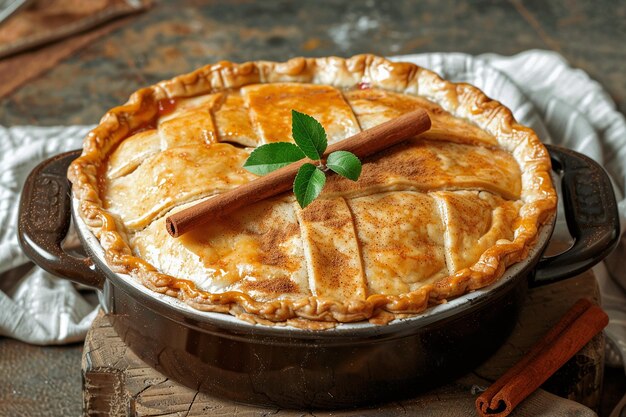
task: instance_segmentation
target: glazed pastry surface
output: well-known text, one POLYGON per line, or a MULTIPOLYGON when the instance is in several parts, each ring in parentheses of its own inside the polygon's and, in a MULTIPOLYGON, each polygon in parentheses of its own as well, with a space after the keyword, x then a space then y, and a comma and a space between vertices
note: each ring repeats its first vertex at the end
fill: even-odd
POLYGON ((291 320, 352 321, 377 318, 385 311, 395 316, 422 311, 429 304, 494 282, 507 266, 524 258, 541 224, 553 214, 556 200, 550 180, 547 153, 532 131, 516 124, 509 111, 470 86, 451 84, 418 67, 364 56, 343 60, 338 58, 316 59, 280 64, 263 62, 207 68, 158 85, 134 98, 144 106, 134 110, 135 126, 119 127, 120 110, 113 109, 108 116, 117 120, 118 126, 106 118, 86 142, 84 155, 69 169, 75 193, 82 202, 83 217, 101 240, 113 269, 128 273, 156 291, 171 294, 200 309, 227 312, 259 322, 291 320), (291 141, 291 109, 313 115, 324 127, 330 144, 418 108, 426 109, 433 123, 430 131, 363 160, 363 171, 357 183, 331 173, 320 197, 303 210, 290 193, 252 205, 175 239, 166 232, 165 216, 257 178, 241 167, 255 146, 278 141, 291 141), (213 72, 220 72, 220 84, 212 78, 213 72))

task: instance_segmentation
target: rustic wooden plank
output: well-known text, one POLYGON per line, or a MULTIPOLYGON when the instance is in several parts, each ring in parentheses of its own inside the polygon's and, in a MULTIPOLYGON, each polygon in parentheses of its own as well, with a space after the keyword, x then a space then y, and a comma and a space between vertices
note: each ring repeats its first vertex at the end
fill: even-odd
MULTIPOLYGON (((250 417, 275 416, 287 417, 308 415, 321 416, 420 416, 439 415, 474 416, 475 389, 489 384, 517 361, 540 336, 581 296, 598 301, 598 288, 593 274, 589 272, 569 280, 548 286, 530 290, 516 327, 512 335, 496 354, 472 373, 454 382, 422 394, 410 400, 395 402, 378 407, 356 410, 308 413, 304 411, 282 410, 238 404, 189 389, 162 375, 147 365, 127 348, 112 326, 108 318, 102 313, 97 317, 86 339, 82 365, 85 416, 127 416, 148 417, 201 416, 205 415, 250 417)), ((603 353, 603 338, 599 335, 558 372, 547 385, 564 397, 583 402, 593 407, 597 405, 602 377, 603 353)), ((595 415, 589 408, 539 389, 515 411, 514 416, 590 416, 595 415)))

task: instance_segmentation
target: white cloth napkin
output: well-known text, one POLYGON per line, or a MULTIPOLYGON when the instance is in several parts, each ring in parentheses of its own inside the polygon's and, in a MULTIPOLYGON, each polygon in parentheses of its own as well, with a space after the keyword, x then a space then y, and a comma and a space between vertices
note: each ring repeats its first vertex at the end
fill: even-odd
MULTIPOLYGON (((490 54, 476 57, 454 53, 435 53, 393 57, 394 60, 410 61, 431 69, 450 80, 468 82, 479 87, 491 97, 501 101, 511 109, 518 121, 533 128, 544 141, 563 145, 584 153, 604 165, 612 176, 618 196, 621 217, 626 216, 626 200, 622 198, 626 183, 626 124, 624 116, 617 111, 614 104, 598 83, 590 79, 583 71, 571 68, 561 56, 553 52, 533 50, 511 57, 504 57, 490 54)), ((0 334, 37 344, 55 344, 72 342, 83 338, 95 314, 93 309, 70 284, 36 268, 29 273, 8 293, 0 292, 0 334)), ((27 261, 17 242, 17 209, 21 188, 28 173, 40 161, 55 154, 80 147, 90 126, 50 127, 21 126, 8 128, 0 127, 0 274, 27 261)), ((626 270, 623 259, 626 254, 626 242, 622 242, 617 251, 596 269, 602 292, 604 306, 611 318, 607 333, 614 347, 612 360, 623 364, 621 354, 626 359, 626 270)))
MULTIPOLYGON (((86 332, 97 311, 77 292, 69 281, 58 279, 36 266, 31 270, 6 292, 0 291, 0 335, 5 335, 30 343, 43 345, 68 343, 83 340, 86 332)), ((5 128, 0 126, 0 274, 27 262, 27 258, 21 250, 17 240, 17 214, 21 189, 28 174, 41 161, 64 151, 80 148, 83 138, 91 128, 83 126, 57 127, 40 127, 28 126, 5 128)))

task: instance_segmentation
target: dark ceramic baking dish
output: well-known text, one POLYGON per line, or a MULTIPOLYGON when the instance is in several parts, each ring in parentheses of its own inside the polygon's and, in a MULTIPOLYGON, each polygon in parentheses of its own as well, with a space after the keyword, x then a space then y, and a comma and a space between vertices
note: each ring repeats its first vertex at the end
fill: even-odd
POLYGON ((472 369, 489 356, 502 344, 512 329, 528 286, 544 285, 576 275, 603 259, 614 247, 620 234, 616 202, 608 176, 598 164, 582 154, 549 145, 556 180, 561 182, 563 204, 569 230, 576 241, 568 251, 550 258, 541 257, 554 228, 554 220, 543 227, 538 240, 527 259, 508 268, 503 277, 493 285, 431 308, 421 314, 380 326, 367 323, 342 324, 331 330, 313 331, 281 326, 252 325, 225 314, 200 312, 173 298, 152 292, 128 277, 111 271, 104 261, 100 244, 77 215, 66 173, 69 163, 79 155, 79 151, 62 154, 45 161, 33 170, 25 185, 20 206, 19 235, 21 246, 34 262, 51 273, 99 289, 102 306, 118 333, 135 353, 164 374, 192 388, 236 401, 283 408, 344 408, 405 398, 434 385, 450 380, 472 369), (63 251, 62 242, 69 228, 72 211, 76 228, 88 257, 80 259, 63 251))

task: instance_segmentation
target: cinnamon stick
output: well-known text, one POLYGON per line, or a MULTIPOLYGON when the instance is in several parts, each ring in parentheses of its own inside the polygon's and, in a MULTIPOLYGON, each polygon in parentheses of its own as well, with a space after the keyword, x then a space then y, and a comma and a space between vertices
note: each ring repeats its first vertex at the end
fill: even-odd
POLYGON ((608 315, 598 306, 585 299, 580 299, 542 339, 515 365, 478 397, 476 401, 476 408, 479 414, 484 417, 504 417, 509 415, 517 405, 538 388, 555 372, 563 365, 608 324, 608 315))
MULTIPOLYGON (((224 193, 169 216, 166 220, 166 227, 171 236, 178 237, 197 227, 245 206, 249 205, 291 189, 298 170, 303 164, 312 161, 308 159, 304 159, 279 169, 230 191, 224 193)), ((329 146, 324 154, 324 158, 330 153, 340 150, 350 151, 360 158, 366 157, 426 131, 430 128, 431 124, 430 118, 425 110, 420 109, 406 114, 369 129, 329 146)))

